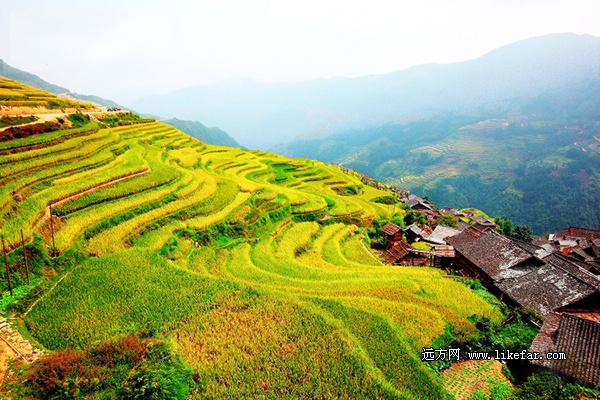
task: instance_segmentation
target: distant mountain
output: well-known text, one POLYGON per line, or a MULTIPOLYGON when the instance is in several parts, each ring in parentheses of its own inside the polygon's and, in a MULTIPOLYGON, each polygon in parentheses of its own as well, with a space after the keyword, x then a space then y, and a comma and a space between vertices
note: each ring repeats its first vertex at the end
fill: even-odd
POLYGON ((210 128, 197 121, 189 121, 172 118, 174 119, 163 120, 162 122, 166 123, 207 144, 218 145, 232 147, 242 147, 238 142, 224 131, 215 127, 210 128))
POLYGON ((111 107, 117 107, 126 108, 113 101, 105 99, 98 96, 73 93, 68 89, 57 85, 52 84, 35 75, 11 66, 0 60, 0 75, 27 85, 56 94, 66 94, 71 98, 78 100, 95 103, 102 106, 111 107))
POLYGON ((94 95, 88 95, 76 93, 70 93, 70 96, 76 99, 84 101, 91 102, 107 107, 115 107, 126 108, 111 100, 105 99, 101 97, 94 95))
POLYGON ((278 152, 290 157, 303 157, 341 164, 429 197, 437 206, 475 207, 495 216, 508 216, 517 223, 531 225, 536 233, 550 232, 571 225, 600 229, 600 77, 594 76, 576 83, 561 86, 532 97, 515 98, 493 107, 482 107, 465 112, 447 112, 399 123, 390 123, 346 131, 323 138, 295 139, 278 148, 278 152))
POLYGON ((0 60, 0 75, 5 77, 39 89, 47 91, 51 93, 58 94, 68 92, 70 91, 66 88, 52 84, 35 75, 18 69, 11 66, 0 60))
POLYGON ((374 75, 355 78, 335 78, 289 83, 269 84, 253 80, 242 79, 227 81, 218 84, 192 87, 166 94, 146 97, 131 103, 130 106, 143 112, 196 120, 222 127, 244 145, 253 148, 268 148, 298 135, 314 136, 331 134, 342 130, 401 120, 408 117, 431 115, 444 110, 460 111, 485 106, 494 106, 512 98, 537 95, 547 90, 574 83, 598 74, 600 51, 600 38, 589 35, 556 34, 524 40, 502 47, 474 60, 444 65, 435 64, 423 65, 383 75, 374 75))

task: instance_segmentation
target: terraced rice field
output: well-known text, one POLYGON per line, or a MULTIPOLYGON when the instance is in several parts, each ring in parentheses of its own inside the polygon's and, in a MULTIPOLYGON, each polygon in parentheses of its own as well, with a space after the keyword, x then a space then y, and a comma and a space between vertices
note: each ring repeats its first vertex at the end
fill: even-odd
POLYGON ((50 109, 55 108, 70 108, 82 110, 96 108, 90 103, 84 103, 64 98, 59 97, 53 94, 10 80, 0 77, 0 106, 8 108, 21 107, 41 107, 50 109))
POLYGON ((24 321, 29 333, 43 346, 51 350, 82 346, 87 343, 142 329, 170 338, 178 351, 199 376, 196 396, 260 396, 421 398, 443 398, 445 391, 442 378, 419 361, 419 351, 442 335, 449 325, 457 333, 475 329, 467 319, 474 314, 496 319, 501 316, 491 305, 437 269, 386 266, 372 254, 363 238, 364 226, 373 218, 389 216, 392 208, 372 201, 386 193, 361 184, 357 177, 315 161, 285 158, 269 153, 206 145, 162 123, 154 122, 108 129, 68 130, 0 143, 0 203, 1 231, 10 249, 17 249, 22 228, 27 242, 40 235, 46 246, 52 246, 50 231, 51 220, 56 248, 61 255, 74 250, 93 256, 77 266, 25 316, 24 321))

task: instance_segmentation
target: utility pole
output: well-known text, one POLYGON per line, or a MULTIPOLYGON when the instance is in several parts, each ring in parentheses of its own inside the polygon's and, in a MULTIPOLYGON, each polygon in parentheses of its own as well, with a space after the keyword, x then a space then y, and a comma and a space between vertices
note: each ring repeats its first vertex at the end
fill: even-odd
POLYGON ((56 255, 56 251, 54 235, 54 230, 52 216, 52 207, 53 206, 49 205, 50 215, 50 223, 52 242, 52 255, 53 257, 56 255))
POLYGON ((12 297, 13 295, 13 290, 11 281, 10 277, 10 273, 9 268, 7 257, 7 252, 5 244, 4 236, 2 236, 2 243, 4 254, 4 258, 7 276, 9 287, 10 293, 12 297))
POLYGON ((26 270, 26 274, 27 278, 28 286, 30 285, 30 279, 29 275, 28 262, 26 250, 25 246, 23 230, 21 228, 22 245, 24 261, 26 270))

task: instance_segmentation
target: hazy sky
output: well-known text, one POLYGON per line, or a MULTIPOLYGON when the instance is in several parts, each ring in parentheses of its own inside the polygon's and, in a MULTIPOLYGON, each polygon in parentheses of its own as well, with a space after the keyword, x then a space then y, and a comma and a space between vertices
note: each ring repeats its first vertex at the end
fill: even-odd
POLYGON ((95 94, 124 102, 153 93, 161 93, 188 86, 210 83, 234 77, 250 77, 269 82, 278 82, 337 76, 356 76, 389 72, 424 63, 447 63, 474 58, 503 45, 534 36, 563 32, 586 33, 600 36, 600 0, 430 0, 392 1, 312 0, 290 1, 282 0, 246 1, 222 0, 206 1, 98 0, 0 0, 0 57, 10 64, 77 92, 95 94))

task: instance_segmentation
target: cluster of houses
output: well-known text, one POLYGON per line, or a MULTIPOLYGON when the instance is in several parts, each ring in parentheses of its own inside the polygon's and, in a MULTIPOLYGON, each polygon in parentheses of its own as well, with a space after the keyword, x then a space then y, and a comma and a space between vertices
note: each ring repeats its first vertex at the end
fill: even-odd
POLYGON ((449 208, 436 209, 425 199, 409 194, 402 201, 413 210, 422 212, 426 216, 427 224, 420 226, 413 224, 404 229, 392 223, 386 224, 382 229, 387 236, 387 247, 382 255, 386 263, 394 265, 417 265, 442 267, 458 274, 478 279, 489 290, 510 306, 526 308, 536 312, 545 320, 529 351, 541 353, 544 359, 531 361, 536 364, 596 385, 600 385, 600 231, 572 227, 555 233, 547 238, 537 238, 532 244, 505 237, 495 230, 496 225, 487 219, 449 208), (450 214, 458 217, 459 228, 437 225, 435 221, 443 214, 450 214), (554 360, 545 356, 553 351, 566 354, 566 359, 554 360), (430 251, 416 249, 411 244, 419 241, 429 244, 430 251))

